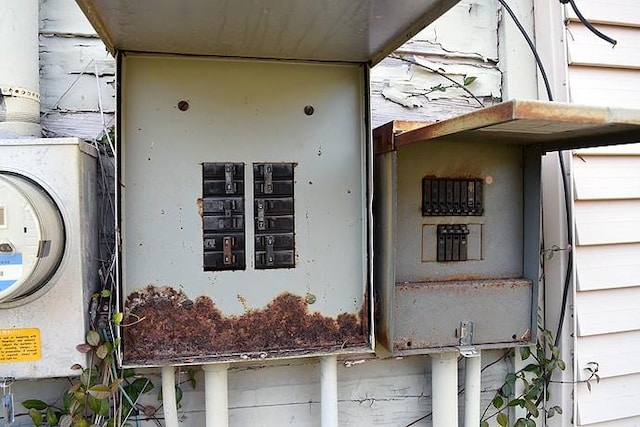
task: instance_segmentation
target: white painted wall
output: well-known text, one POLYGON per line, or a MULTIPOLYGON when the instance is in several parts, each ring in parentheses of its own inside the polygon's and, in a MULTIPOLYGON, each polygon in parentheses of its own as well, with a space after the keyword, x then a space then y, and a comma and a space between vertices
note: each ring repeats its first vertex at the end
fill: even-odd
MULTIPOLYGON (((41 0, 41 80, 43 128, 48 136, 78 136, 94 141, 113 120, 114 102, 114 63, 73 0, 41 0)), ((340 362, 338 395, 340 426, 429 426, 431 401, 430 362, 427 357, 416 356, 400 359, 366 359, 340 362)), ((404 46, 398 53, 428 66, 459 82, 466 76, 478 77, 467 88, 487 106, 501 99, 502 76, 498 64, 498 27, 500 23, 495 0, 464 0, 447 14, 404 46)), ((233 366, 229 373, 231 426, 319 426, 319 367, 316 359, 305 359, 280 366, 233 366)), ((449 81, 421 67, 390 58, 385 60, 372 71, 372 120, 375 126, 394 119, 438 120, 475 109, 479 106, 467 93, 452 87, 442 92, 431 90, 437 85, 449 86, 449 81)), ((63 390, 68 387, 68 381, 61 379, 13 384, 18 416, 15 426, 31 425, 19 403, 31 397, 60 405, 63 390)), ((196 390, 184 385, 185 396, 179 412, 184 426, 204 426, 204 387, 202 374, 199 370, 196 390)), ((500 361, 482 373, 482 409, 487 406, 510 368, 508 363, 500 361)), ((502 351, 485 351, 483 355, 483 366, 489 365, 502 355, 502 351)), ((159 372, 142 370, 143 375, 149 375, 159 384, 159 372)), ((145 402, 159 407, 155 391, 145 402)), ((465 376, 459 375, 461 387, 465 376)), ((156 425, 152 420, 143 425, 156 425)))

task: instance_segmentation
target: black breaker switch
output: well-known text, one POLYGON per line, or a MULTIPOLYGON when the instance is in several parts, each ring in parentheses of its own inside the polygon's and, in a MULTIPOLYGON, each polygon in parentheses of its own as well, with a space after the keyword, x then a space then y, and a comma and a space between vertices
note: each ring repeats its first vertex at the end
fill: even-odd
POLYGON ((294 210, 294 163, 255 163, 253 167, 254 179, 254 197, 255 259, 255 269, 291 268, 295 267, 294 210))
POLYGON ((467 237, 469 233, 469 230, 465 224, 452 224, 450 225, 438 225, 437 230, 437 262, 460 261, 467 261, 467 237))
POLYGON ((460 179, 438 178, 424 178, 422 184, 422 216, 480 216, 484 214, 483 199, 483 181, 480 179, 460 179))
POLYGON ((204 255, 203 266, 205 271, 236 270, 244 270, 246 265, 245 248, 245 230, 244 167, 244 163, 202 163, 203 181, 202 215, 203 225, 203 251, 204 255))

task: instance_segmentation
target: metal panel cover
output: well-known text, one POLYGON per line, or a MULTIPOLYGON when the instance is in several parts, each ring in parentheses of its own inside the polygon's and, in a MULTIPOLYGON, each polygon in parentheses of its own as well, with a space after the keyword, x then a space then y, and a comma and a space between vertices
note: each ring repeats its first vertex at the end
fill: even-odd
POLYGON ((341 0, 335 1, 299 0, 120 0, 76 0, 112 53, 118 50, 130 51, 242 57, 361 62, 377 62, 457 3, 457 0, 341 0))
MULTIPOLYGON (((358 65, 326 65, 263 61, 231 60, 127 54, 123 59, 121 79, 122 91, 121 169, 122 234, 122 300, 131 326, 124 329, 123 339, 126 366, 281 357, 370 350, 367 319, 366 168, 367 147, 364 117, 366 67, 358 65), (243 194, 245 267, 215 272, 202 263, 207 238, 238 231, 215 228, 205 220, 203 245, 203 215, 210 211, 207 179, 203 188, 203 170, 232 164, 236 170, 228 183, 243 187, 241 192, 216 196, 224 200, 243 194), (265 257, 268 236, 273 236, 274 265, 269 265, 265 257), (285 258, 295 250, 295 259, 285 258)), ((223 200, 221 223, 237 214, 232 209, 225 213, 223 200)), ((222 178, 209 184, 225 187, 225 175, 204 173, 222 178)))

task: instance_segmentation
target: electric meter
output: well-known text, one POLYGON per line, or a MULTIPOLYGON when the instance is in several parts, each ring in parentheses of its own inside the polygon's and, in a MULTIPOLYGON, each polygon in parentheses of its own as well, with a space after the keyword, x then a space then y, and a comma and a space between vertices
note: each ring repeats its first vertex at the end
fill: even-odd
POLYGON ((51 378, 78 375, 71 367, 76 364, 87 366, 86 355, 75 350, 76 346, 83 341, 89 322, 88 309, 91 296, 97 288, 97 261, 98 257, 96 201, 97 155, 95 148, 76 138, 54 138, 56 139, 0 140, 0 375, 21 379, 51 378))
POLYGON ((16 174, 0 173, 0 303, 18 302, 42 289, 59 265, 64 252, 64 225, 58 208, 52 199, 39 185, 27 178, 16 174))

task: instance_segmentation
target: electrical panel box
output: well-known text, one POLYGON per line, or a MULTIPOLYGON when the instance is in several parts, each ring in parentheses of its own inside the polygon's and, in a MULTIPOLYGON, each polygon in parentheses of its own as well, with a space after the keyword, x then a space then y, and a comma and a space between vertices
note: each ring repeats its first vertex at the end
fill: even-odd
POLYGON ((375 285, 377 310, 377 340, 393 354, 427 353, 465 346, 480 348, 506 347, 530 343, 535 334, 535 328, 539 253, 540 171, 541 145, 513 144, 478 138, 472 140, 453 134, 447 137, 395 143, 394 122, 374 131, 376 150, 374 162, 375 285))
POLYGON ((338 64, 153 55, 124 52, 120 54, 119 199, 122 242, 120 262, 121 303, 127 326, 122 333, 124 366, 142 366, 293 357, 372 350, 369 328, 369 193, 371 150, 367 127, 368 67, 364 64, 338 64))
POLYGON ((85 355, 75 350, 78 344, 83 343, 88 324, 89 299, 96 284, 97 259, 96 184, 96 152, 94 148, 75 138, 62 139, 0 140, 0 320, 0 370, 3 376, 28 379, 77 375, 71 368, 74 364, 86 365, 85 355))

